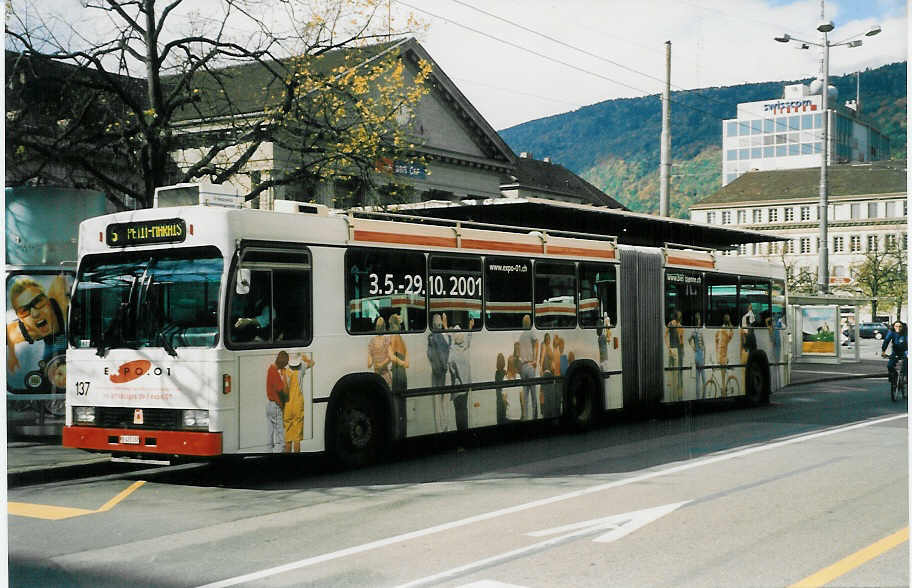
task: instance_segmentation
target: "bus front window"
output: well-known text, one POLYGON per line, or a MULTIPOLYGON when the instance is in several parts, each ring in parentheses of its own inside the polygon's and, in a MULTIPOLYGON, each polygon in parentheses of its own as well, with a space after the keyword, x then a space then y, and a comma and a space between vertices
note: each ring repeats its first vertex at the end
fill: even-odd
POLYGON ((202 248, 143 251, 85 257, 80 268, 72 302, 70 341, 77 348, 97 348, 101 356, 110 348, 162 347, 174 356, 178 347, 213 347, 218 339, 217 312, 223 261, 217 248, 202 248))

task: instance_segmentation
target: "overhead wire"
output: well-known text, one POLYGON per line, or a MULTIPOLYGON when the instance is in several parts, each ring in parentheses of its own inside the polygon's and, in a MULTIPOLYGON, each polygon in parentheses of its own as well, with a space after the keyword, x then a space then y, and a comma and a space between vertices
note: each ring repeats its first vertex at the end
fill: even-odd
MULTIPOLYGON (((578 52, 585 55, 605 62, 630 72, 664 84, 666 80, 625 65, 613 60, 581 48, 526 26, 473 5, 463 0, 450 0, 454 3, 475 11, 550 41, 564 47, 578 52)), ((731 107, 731 104, 711 97, 702 95, 699 90, 691 90, 698 97, 710 102, 727 107, 731 107)), ((679 102, 678 105, 712 116, 720 121, 725 119, 701 109, 679 102)), ((680 91, 689 91, 687 89, 669 82, 669 86, 680 91)), ((765 116, 755 113, 750 113, 762 118, 765 116)), ((691 4, 702 8, 699 5, 691 4)))
MULTIPOLYGON (((493 35, 445 16, 434 13, 409 3, 404 0, 392 0, 399 4, 427 15, 495 41, 534 55, 541 58, 575 70, 636 91, 649 96, 658 94, 658 92, 646 90, 576 65, 493 35)), ((491 17, 576 51, 607 62, 636 74, 664 83, 664 80, 623 65, 607 58, 602 57, 509 20, 471 5, 461 0, 451 0, 454 2, 487 15, 491 17)), ((713 119, 720 121, 729 120, 714 113, 681 101, 677 98, 670 97, 670 102, 684 108, 701 113, 713 119)), ((704 96, 695 89, 693 96, 731 108, 731 103, 727 103, 704 96)), ((753 113, 757 117, 764 119, 764 115, 753 113)), ((686 91, 681 87, 678 91, 686 91)))

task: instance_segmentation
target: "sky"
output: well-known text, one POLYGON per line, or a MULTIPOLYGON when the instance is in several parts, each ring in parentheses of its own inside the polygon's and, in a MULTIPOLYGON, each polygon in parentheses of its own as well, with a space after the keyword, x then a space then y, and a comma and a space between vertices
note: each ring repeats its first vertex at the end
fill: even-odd
MULTIPOLYGON (((779 44, 772 39, 783 34, 819 43, 820 0, 358 0, 379 3, 378 20, 405 23, 409 14, 421 21, 411 32, 487 121, 497 130, 613 98, 660 94, 665 82, 665 41, 671 41, 671 85, 673 91, 756 82, 813 78, 820 69, 820 50, 800 50, 797 43, 779 44)), ((837 26, 830 36, 830 43, 862 36, 864 44, 859 48, 835 47, 830 52, 830 75, 840 75, 908 59, 907 0, 826 0, 825 17, 837 26), (862 35, 877 23, 883 32, 871 38, 862 35)), ((78 28, 85 38, 106 38, 104 13, 84 8, 82 0, 10 0, 8 6, 28 6, 35 12, 56 13, 58 17, 43 22, 60 38, 77 39, 70 28, 78 28)), ((285 27, 303 7, 331 0, 235 0, 271 20, 269 27, 285 27)), ((225 4, 223 0, 185 0, 180 9, 188 12, 170 22, 190 27, 220 24, 225 4)), ((238 39, 251 38, 245 24, 234 31, 238 39)), ((30 27, 39 22, 31 16, 30 27)))
MULTIPOLYGON (((392 10, 410 12, 426 26, 415 35, 432 57, 496 130, 614 98, 660 94, 665 80, 665 41, 671 41, 671 91, 755 82, 812 78, 820 71, 820 49, 800 50, 797 43, 776 43, 773 38, 784 34, 819 43, 820 0, 393 0, 392 10)), ((829 37, 831 43, 862 36, 861 48, 835 47, 830 50, 830 75, 840 75, 907 59, 909 34, 905 0, 827 0, 824 15, 837 26, 829 37), (870 38, 862 35, 876 23, 883 32, 870 38)))

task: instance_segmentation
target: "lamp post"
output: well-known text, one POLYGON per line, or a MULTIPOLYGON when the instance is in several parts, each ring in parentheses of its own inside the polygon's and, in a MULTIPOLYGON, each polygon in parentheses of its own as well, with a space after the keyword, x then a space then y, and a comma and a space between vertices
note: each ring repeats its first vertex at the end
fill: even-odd
MULTIPOLYGON (((831 47, 844 46, 852 48, 862 46, 862 40, 857 38, 860 34, 838 42, 830 43, 827 35, 836 27, 830 20, 819 23, 817 29, 821 34, 821 42, 814 42, 796 38, 786 33, 779 37, 773 37, 777 42, 786 43, 793 41, 800 43, 799 49, 807 49, 812 45, 822 48, 822 60, 821 71, 822 79, 821 98, 822 120, 822 140, 820 172, 818 216, 819 222, 818 275, 818 290, 820 294, 827 294, 829 289, 828 246, 828 184, 827 171, 829 152, 829 112, 828 108, 829 68, 829 51, 831 47)), ((863 36, 873 36, 881 32, 880 25, 874 25, 863 36)))

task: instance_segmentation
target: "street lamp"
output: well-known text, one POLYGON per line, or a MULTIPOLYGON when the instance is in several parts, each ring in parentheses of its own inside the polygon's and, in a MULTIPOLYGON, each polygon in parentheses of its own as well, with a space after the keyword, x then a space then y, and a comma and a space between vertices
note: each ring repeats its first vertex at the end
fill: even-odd
MULTIPOLYGON (((828 193, 827 172, 829 145, 829 124, 828 101, 829 75, 829 48, 838 46, 857 47, 862 45, 862 40, 857 38, 861 33, 841 41, 832 43, 828 39, 828 33, 834 30, 835 26, 832 21, 824 21, 819 24, 817 28, 822 37, 820 43, 796 38, 786 33, 778 37, 774 37, 775 42, 786 43, 795 41, 801 44, 799 48, 806 49, 813 45, 821 48, 823 57, 821 71, 823 77, 821 90, 822 130, 821 168, 819 190, 819 239, 820 243, 818 251, 818 292, 826 295, 829 291, 828 244, 828 193)), ((863 36, 873 36, 881 32, 880 25, 873 25, 863 36)))

